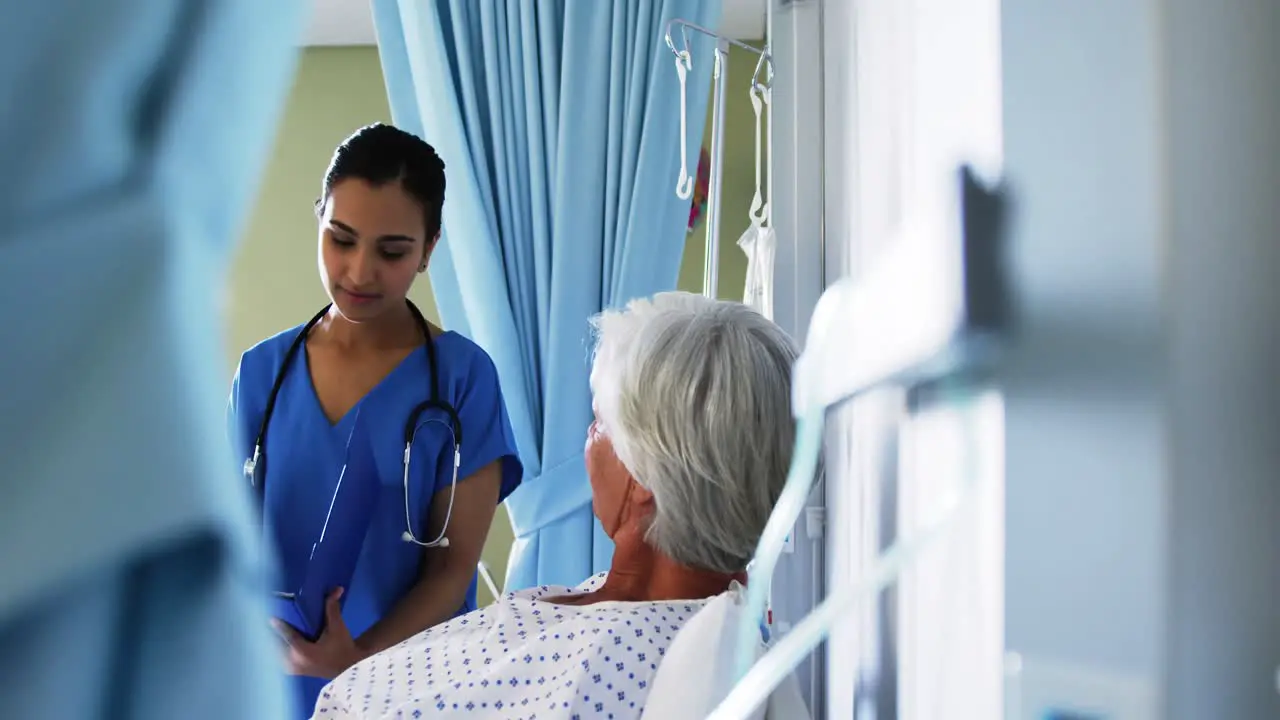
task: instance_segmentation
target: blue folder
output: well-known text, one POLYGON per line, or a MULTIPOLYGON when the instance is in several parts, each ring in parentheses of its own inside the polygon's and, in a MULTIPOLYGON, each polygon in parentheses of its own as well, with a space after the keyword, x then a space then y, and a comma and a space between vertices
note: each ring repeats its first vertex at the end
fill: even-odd
POLYGON ((326 599, 338 587, 344 588, 343 601, 346 597, 371 522, 380 488, 375 461, 366 423, 361 423, 358 410, 348 440, 342 469, 330 503, 328 513, 300 578, 295 576, 295 587, 275 592, 273 615, 311 641, 318 639, 324 628, 326 599))

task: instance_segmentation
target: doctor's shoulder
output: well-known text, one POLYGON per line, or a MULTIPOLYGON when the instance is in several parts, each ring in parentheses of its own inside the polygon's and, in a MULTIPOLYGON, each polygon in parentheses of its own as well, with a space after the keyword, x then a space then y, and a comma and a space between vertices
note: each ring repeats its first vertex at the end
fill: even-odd
POLYGON ((476 388, 492 388, 498 384, 498 376, 495 363, 487 351, 474 341, 455 331, 445 331, 436 340, 436 346, 442 359, 442 374, 448 375, 449 385, 465 390, 476 388))
POLYGON ((282 331, 259 342, 243 352, 236 370, 236 389, 241 398, 262 396, 257 402, 264 402, 289 349, 304 325, 300 324, 282 331))

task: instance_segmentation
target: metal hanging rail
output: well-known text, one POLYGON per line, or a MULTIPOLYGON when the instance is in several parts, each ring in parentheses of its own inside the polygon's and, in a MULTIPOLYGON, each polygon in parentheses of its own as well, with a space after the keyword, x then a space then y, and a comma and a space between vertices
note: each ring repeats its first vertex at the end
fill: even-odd
MULTIPOLYGON (((664 35, 665 43, 678 60, 692 61, 688 32, 693 31, 714 39, 716 43, 715 54, 713 115, 710 160, 711 164, 707 203, 705 267, 703 277, 703 295, 716 298, 718 286, 720 211, 723 163, 725 90, 728 79, 728 55, 731 45, 760 56, 751 80, 752 87, 767 90, 771 87, 773 76, 773 63, 768 45, 762 49, 728 37, 691 22, 677 18, 667 22, 664 35), (678 49, 671 33, 678 26, 683 46, 678 49)), ((772 178, 772 125, 770 122, 768 134, 769 177, 772 178)), ((687 148, 682 148, 681 152, 687 152, 687 148)))

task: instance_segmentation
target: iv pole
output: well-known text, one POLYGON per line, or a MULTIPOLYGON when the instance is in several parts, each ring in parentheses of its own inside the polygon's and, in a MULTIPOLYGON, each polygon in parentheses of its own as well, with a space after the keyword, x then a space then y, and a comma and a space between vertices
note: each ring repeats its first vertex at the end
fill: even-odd
MULTIPOLYGON (((753 85, 760 84, 760 71, 767 66, 768 83, 772 81, 773 71, 772 59, 768 48, 757 48, 677 17, 667 23, 664 36, 666 44, 677 57, 684 55, 691 57, 687 31, 692 30, 716 40, 714 73, 713 78, 714 88, 711 150, 710 155, 711 166, 708 189, 703 295, 713 299, 717 296, 718 286, 720 211, 723 164, 725 90, 728 78, 728 55, 730 46, 736 46, 760 56, 752 81, 753 85), (677 48, 672 37, 672 29, 680 26, 684 48, 677 48)), ((773 174, 770 166, 770 181, 773 174)))

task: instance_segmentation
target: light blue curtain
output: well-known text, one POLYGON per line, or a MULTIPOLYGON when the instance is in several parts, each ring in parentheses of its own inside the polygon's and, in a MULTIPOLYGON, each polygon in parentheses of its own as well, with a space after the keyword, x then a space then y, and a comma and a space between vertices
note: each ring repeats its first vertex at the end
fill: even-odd
MULTIPOLYGON (((506 501, 517 538, 507 576, 507 590, 547 583, 575 584, 608 566, 613 548, 593 519, 582 451, 591 413, 588 383, 589 317, 603 308, 674 287, 685 241, 689 204, 673 194, 679 169, 679 86, 673 56, 661 39, 667 21, 677 16, 712 28, 719 24, 720 0, 550 0, 534 2, 475 2, 471 0, 373 0, 379 45, 394 121, 433 144, 446 162, 448 182, 442 247, 432 256, 431 281, 444 322, 474 339, 495 358, 526 472, 524 485, 506 501)), ((688 149, 691 173, 696 169, 711 79, 711 42, 693 41, 694 69, 688 81, 688 149)))
POLYGON ((9 719, 286 718, 277 649, 267 627, 260 571, 250 548, 251 507, 239 474, 229 466, 223 422, 225 388, 219 300, 232 240, 240 232, 289 87, 303 14, 298 0, 207 0, 198 3, 137 0, 1 0, 6 39, 0 46, 0 302, 5 316, 0 358, 0 714, 9 719))

